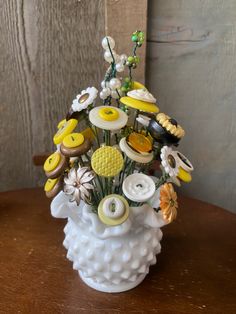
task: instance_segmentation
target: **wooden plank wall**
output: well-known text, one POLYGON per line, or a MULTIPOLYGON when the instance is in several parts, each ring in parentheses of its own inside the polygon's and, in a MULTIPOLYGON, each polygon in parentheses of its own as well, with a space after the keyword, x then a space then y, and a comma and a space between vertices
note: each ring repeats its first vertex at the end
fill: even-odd
POLYGON ((150 0, 148 14, 147 78, 148 86, 157 97, 163 111, 175 117, 186 128, 186 136, 183 140, 179 149, 191 159, 195 166, 194 178, 191 184, 184 186, 183 192, 189 195, 223 207, 236 212, 236 126, 236 90, 235 86, 236 76, 236 2, 232 0, 225 1, 221 0, 206 0, 202 1, 186 0, 150 0))
MULTIPOLYGON (((65 115, 73 99, 80 90, 93 85, 99 88, 104 73, 103 50, 100 43, 106 32, 115 37, 118 53, 125 52, 126 39, 130 41, 129 34, 138 28, 146 29, 147 1, 138 0, 134 6, 133 1, 93 0, 69 0, 65 1, 27 0, 0 0, 0 126, 0 177, 0 190, 6 190, 41 185, 46 180, 42 169, 34 167, 32 163, 32 156, 40 152, 53 151, 52 139, 57 124, 65 115)), ((138 78, 144 82, 144 61, 138 73, 138 78)), ((145 57, 145 46, 141 51, 145 57)))

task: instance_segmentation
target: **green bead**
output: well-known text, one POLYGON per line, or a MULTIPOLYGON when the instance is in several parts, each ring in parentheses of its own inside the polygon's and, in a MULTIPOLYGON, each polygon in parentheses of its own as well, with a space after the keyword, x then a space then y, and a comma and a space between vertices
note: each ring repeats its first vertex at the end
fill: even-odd
POLYGON ((131 39, 132 39, 133 42, 137 42, 139 39, 137 35, 133 35, 131 39))
POLYGON ((130 87, 129 86, 129 82, 126 82, 122 85, 126 88, 130 87))
POLYGON ((126 92, 127 90, 127 88, 123 86, 122 85, 121 90, 122 92, 126 92))
POLYGON ((133 63, 134 59, 132 56, 129 56, 127 59, 127 60, 129 63, 133 63))
POLYGON ((134 58, 134 62, 137 63, 141 62, 140 61, 140 57, 136 56, 134 58))
POLYGON ((142 43, 141 42, 137 42, 137 46, 140 47, 142 46, 142 43))
POLYGON ((124 80, 126 82, 130 82, 130 78, 129 77, 125 77, 124 80))

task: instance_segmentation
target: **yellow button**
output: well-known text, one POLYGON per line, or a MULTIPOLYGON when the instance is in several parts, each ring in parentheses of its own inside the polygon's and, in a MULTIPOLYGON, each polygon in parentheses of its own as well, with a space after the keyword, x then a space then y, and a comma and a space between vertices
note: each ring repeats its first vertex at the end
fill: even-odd
POLYGON ((141 89, 146 89, 146 88, 142 83, 135 81, 133 81, 132 84, 132 90, 141 89))
POLYGON ((76 127, 78 123, 79 122, 75 119, 71 119, 67 121, 66 122, 57 132, 54 136, 53 140, 56 145, 61 143, 66 135, 70 134, 76 127))
POLYGON ((54 152, 56 153, 51 154, 46 160, 44 164, 44 171, 46 172, 50 172, 54 170, 58 165, 61 159, 61 156, 59 152, 54 152))
POLYGON ((124 161, 123 160, 122 154, 115 148, 110 146, 104 146, 99 148, 93 153, 91 161, 91 165, 95 173, 99 175, 99 176, 108 177, 113 177, 115 176, 122 170, 124 161))
POLYGON ((84 138, 83 134, 79 133, 72 133, 64 137, 63 141, 63 145, 68 148, 72 148, 80 146, 84 142, 84 138))
POLYGON ((62 120, 58 123, 57 128, 59 129, 63 127, 67 120, 65 119, 62 120))
MULTIPOLYGON (((125 198, 119 195, 115 194, 110 194, 101 200, 98 207, 98 215, 100 219, 103 223, 107 225, 114 226, 122 224, 125 220, 126 221, 129 216, 129 207, 128 203, 125 198), (120 201, 116 203, 121 203, 121 204, 123 208, 121 215, 118 217, 116 217, 112 218, 112 215, 109 215, 109 217, 106 213, 107 207, 105 203, 109 200, 110 198, 111 202, 118 201, 120 201)), ((114 208, 114 213, 115 215, 116 208, 114 208)), ((119 208, 117 208, 118 210, 119 212, 119 208)))
POLYGON ((55 178, 57 179, 48 179, 45 184, 44 187, 44 191, 47 192, 51 191, 59 180, 59 178, 55 178))
POLYGON ((148 152, 152 150, 152 145, 149 139, 149 138, 142 134, 134 132, 132 132, 128 137, 128 143, 129 143, 131 147, 140 152, 148 152))
POLYGON ((114 121, 118 119, 119 118, 119 114, 118 110, 114 109, 116 108, 106 107, 104 107, 99 110, 99 114, 100 118, 104 119, 102 120, 110 121, 114 121))
POLYGON ((179 167, 179 171, 177 177, 182 180, 182 181, 187 183, 191 182, 192 178, 191 174, 183 169, 182 167, 179 167))
POLYGON ((159 112, 159 108, 154 104, 147 102, 139 100, 126 96, 125 96, 120 99, 121 103, 125 104, 125 105, 141 111, 153 113, 157 113, 159 112))

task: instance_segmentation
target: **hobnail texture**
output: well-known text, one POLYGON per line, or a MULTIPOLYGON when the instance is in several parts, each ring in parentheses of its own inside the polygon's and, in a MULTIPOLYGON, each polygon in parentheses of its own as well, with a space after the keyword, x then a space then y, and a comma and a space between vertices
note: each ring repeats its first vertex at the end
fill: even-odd
POLYGON ((112 227, 104 225, 99 219, 96 213, 92 212, 91 207, 83 203, 77 206, 75 202, 71 203, 62 191, 53 200, 51 206, 51 211, 53 216, 59 218, 68 218, 68 221, 64 229, 65 237, 63 244, 68 251, 66 256, 73 264, 73 268, 77 271, 84 282, 91 287, 97 290, 107 292, 122 292, 133 288, 139 284, 145 277, 149 271, 149 266, 156 264, 156 256, 161 250, 160 241, 162 237, 162 232, 160 229, 165 223, 160 213, 155 213, 151 207, 146 204, 140 207, 130 207, 130 217, 121 225, 112 227))

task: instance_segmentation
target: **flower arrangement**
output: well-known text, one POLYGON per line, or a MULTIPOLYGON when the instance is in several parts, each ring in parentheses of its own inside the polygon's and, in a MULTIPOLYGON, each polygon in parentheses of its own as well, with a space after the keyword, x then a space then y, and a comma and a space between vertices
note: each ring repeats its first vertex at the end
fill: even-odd
POLYGON ((44 188, 47 196, 52 198, 62 190, 71 202, 76 202, 77 206, 82 201, 91 206, 93 212, 97 213, 101 222, 108 226, 121 225, 129 216, 130 207, 137 207, 147 203, 152 206, 154 211, 161 213, 165 221, 169 223, 176 217, 178 205, 177 196, 174 190, 173 184, 180 186, 181 182, 191 182, 192 163, 181 153, 174 149, 185 134, 184 130, 177 121, 164 113, 160 113, 155 98, 144 85, 133 79, 133 72, 140 62, 137 52, 144 42, 144 34, 140 30, 132 33, 133 49, 131 56, 119 55, 115 52, 115 40, 107 35, 102 41, 102 46, 105 50, 104 57, 109 66, 101 83, 102 89, 98 95, 98 90, 94 87, 89 87, 79 93, 73 101, 66 118, 58 124, 58 129, 53 139, 54 143, 57 147, 55 152, 46 159, 44 166, 45 173, 48 178, 44 188), (156 161, 160 164, 161 173, 159 177, 152 177, 148 174, 156 161), (87 127, 79 131, 84 120, 87 127), (120 73, 127 71, 128 75, 122 78, 120 73))

